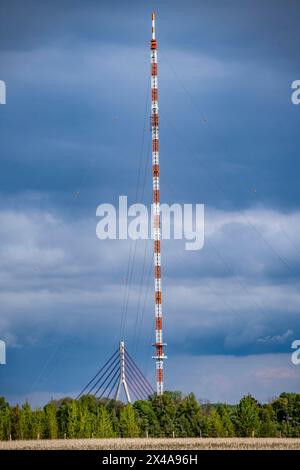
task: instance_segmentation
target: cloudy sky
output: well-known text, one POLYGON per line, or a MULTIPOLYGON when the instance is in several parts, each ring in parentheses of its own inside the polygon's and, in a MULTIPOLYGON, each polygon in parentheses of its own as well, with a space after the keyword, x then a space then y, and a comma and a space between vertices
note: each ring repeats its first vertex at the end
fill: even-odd
POLYGON ((152 360, 153 318, 152 241, 100 241, 96 236, 96 207, 103 202, 116 204, 120 195, 127 195, 130 202, 152 203, 149 145, 149 48, 151 11, 156 9, 159 59, 161 166, 161 192, 164 203, 205 203, 205 242, 202 251, 186 252, 182 241, 162 242, 165 336, 167 343, 166 388, 194 392, 199 399, 234 402, 248 392, 265 401, 284 391, 300 391, 300 367, 291 363, 292 341, 300 338, 300 259, 299 140, 300 107, 291 103, 291 83, 300 77, 299 40, 299 2, 295 0, 188 0, 140 1, 62 0, 0 0, 0 79, 7 83, 7 104, 0 107, 1 136, 0 141, 0 338, 7 343, 7 365, 0 365, 0 393, 13 402, 27 400, 40 405, 51 397, 76 394, 117 347, 124 301, 128 302, 123 340, 154 386, 154 364, 152 360), (131 252, 132 275, 127 275, 128 258, 131 252))

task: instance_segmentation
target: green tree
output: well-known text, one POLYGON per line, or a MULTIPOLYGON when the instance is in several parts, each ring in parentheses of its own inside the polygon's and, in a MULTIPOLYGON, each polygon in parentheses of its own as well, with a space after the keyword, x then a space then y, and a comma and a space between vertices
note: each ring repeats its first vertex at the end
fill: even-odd
POLYGON ((99 404, 99 400, 93 395, 82 395, 79 400, 79 403, 87 407, 89 412, 95 414, 95 416, 97 412, 97 408, 99 404))
POLYGON ((179 404, 176 412, 175 425, 175 432, 176 436, 181 437, 196 437, 201 435, 202 431, 203 417, 201 411, 201 407, 193 394, 190 394, 183 398, 179 404))
POLYGON ((54 402, 49 402, 44 408, 44 436, 48 439, 57 439, 58 437, 58 427, 57 418, 56 413, 57 415, 57 410, 56 406, 54 402))
POLYGON ((95 423, 95 418, 94 414, 90 411, 87 403, 85 402, 78 402, 77 406, 79 410, 78 423, 78 437, 83 438, 89 438, 93 436, 94 429, 95 423))
POLYGON ((237 432, 240 437, 253 437, 258 435, 260 423, 259 418, 259 404, 251 395, 247 395, 242 398, 239 403, 236 409, 235 420, 237 432))
POLYGON ((209 419, 209 431, 210 437, 220 437, 224 436, 224 431, 222 423, 222 420, 217 410, 213 409, 211 412, 209 419))
POLYGON ((15 405, 17 406, 11 408, 11 430, 12 438, 13 440, 17 440, 21 439, 20 419, 20 410, 19 405, 15 405))
POLYGON ((300 394, 290 393, 282 393, 277 399, 272 402, 272 407, 275 413, 281 434, 286 437, 300 437, 300 394))
POLYGON ((114 430, 113 429, 113 425, 110 413, 106 407, 102 406, 98 407, 96 420, 95 433, 96 437, 101 438, 111 438, 115 436, 114 430))
POLYGON ((123 408, 120 412, 120 419, 119 417, 120 425, 120 429, 122 437, 138 437, 140 433, 139 429, 137 416, 135 411, 131 404, 129 404, 123 408))
POLYGON ((231 409, 228 405, 222 404, 218 404, 217 409, 218 413, 221 418, 223 431, 223 437, 234 437, 235 433, 234 426, 232 420, 232 413, 231 409))
POLYGON ((136 411, 138 416, 138 420, 141 433, 142 437, 147 435, 153 437, 159 437, 160 433, 160 426, 156 415, 153 409, 152 404, 150 400, 139 400, 132 405, 136 411))
POLYGON ((166 391, 162 396, 154 395, 151 399, 152 406, 157 418, 160 425, 161 431, 161 436, 171 437, 175 431, 175 426, 176 410, 179 405, 179 401, 177 395, 174 398, 174 393, 166 391))
POLYGON ((0 411, 5 408, 9 407, 9 404, 4 397, 0 397, 0 411))
POLYGON ((112 401, 107 405, 107 409, 109 410, 111 417, 113 431, 115 436, 121 436, 120 421, 119 417, 120 415, 121 410, 123 409, 125 405, 123 403, 119 402, 112 401))
POLYGON ((20 429, 21 439, 30 439, 35 438, 37 437, 33 435, 33 416, 31 408, 28 402, 25 402, 22 407, 20 413, 20 429))
POLYGON ((67 426, 69 410, 69 404, 74 400, 68 397, 66 397, 61 400, 54 402, 50 402, 55 404, 57 408, 56 416, 57 420, 58 430, 58 436, 61 438, 66 438, 67 436, 67 430, 68 432, 67 426))
POLYGON ((259 436, 262 437, 276 437, 278 433, 278 427, 276 419, 276 415, 271 404, 268 404, 261 407, 259 415, 260 419, 259 436))
POLYGON ((74 438, 78 437, 79 429, 79 422, 78 409, 77 402, 74 400, 67 403, 66 410, 66 437, 70 438, 74 438))
POLYGON ((31 438, 34 439, 40 439, 43 437, 44 433, 44 413, 41 409, 36 409, 36 410, 32 412, 31 419, 31 438))
POLYGON ((220 437, 241 436, 249 437, 253 436, 270 437, 280 435, 290 437, 300 437, 300 394, 290 393, 283 393, 270 404, 261 405, 250 395, 243 397, 237 406, 231 406, 222 404, 214 405, 207 403, 200 404, 192 393, 184 397, 178 392, 166 392, 161 396, 154 395, 148 400, 135 402, 133 406, 110 400, 99 400, 92 396, 83 396, 77 401, 70 398, 66 398, 48 403, 42 410, 38 409, 32 410, 26 401, 20 410, 19 406, 10 407, 4 398, 0 398, 0 440, 9 439, 31 439, 64 437, 68 438, 87 437, 104 437, 108 438, 114 436, 133 437, 148 435, 152 437, 161 436, 184 436, 188 437, 199 436, 207 437, 212 436, 220 437))
POLYGON ((11 413, 9 405, 3 397, 0 397, 0 440, 9 440, 11 435, 11 413))

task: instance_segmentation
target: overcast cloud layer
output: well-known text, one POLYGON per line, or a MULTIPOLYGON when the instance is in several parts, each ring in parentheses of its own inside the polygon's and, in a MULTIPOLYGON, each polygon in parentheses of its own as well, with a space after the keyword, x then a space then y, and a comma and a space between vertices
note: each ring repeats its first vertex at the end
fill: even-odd
POLYGON ((151 184, 148 117, 143 133, 149 76, 149 19, 152 8, 158 12, 161 162, 161 182, 163 202, 205 203, 205 245, 200 252, 186 252, 182 241, 162 241, 165 326, 169 358, 166 364, 167 388, 195 392, 198 398, 234 402, 248 391, 264 401, 283 391, 300 391, 300 369, 290 361, 292 340, 300 338, 299 293, 300 258, 299 151, 300 108, 291 104, 291 82, 300 78, 299 41, 299 4, 295 1, 187 1, 152 2, 89 1, 19 1, 1 2, 1 17, 6 18, 0 33, 1 77, 7 84, 7 104, 0 107, 1 130, 0 213, 0 339, 7 341, 7 365, 0 366, 1 392, 13 401, 28 399, 39 404, 52 397, 77 393, 118 345, 126 272, 131 243, 136 254, 126 317, 125 342, 152 383, 155 375, 151 347, 153 328, 152 244, 147 241, 122 241, 101 241, 96 238, 96 207, 103 202, 117 203, 119 195, 128 195, 130 202, 151 203, 151 184))

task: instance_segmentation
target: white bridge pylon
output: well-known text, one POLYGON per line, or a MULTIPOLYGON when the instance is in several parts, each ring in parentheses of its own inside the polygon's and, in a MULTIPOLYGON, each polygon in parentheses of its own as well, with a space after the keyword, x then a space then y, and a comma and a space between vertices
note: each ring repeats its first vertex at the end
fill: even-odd
POLYGON ((126 397, 128 403, 131 403, 131 400, 129 391, 126 380, 125 369, 125 348, 123 340, 122 342, 121 340, 119 348, 120 358, 120 373, 119 382, 116 391, 115 398, 116 402, 119 398, 121 390, 122 385, 123 385, 126 397))

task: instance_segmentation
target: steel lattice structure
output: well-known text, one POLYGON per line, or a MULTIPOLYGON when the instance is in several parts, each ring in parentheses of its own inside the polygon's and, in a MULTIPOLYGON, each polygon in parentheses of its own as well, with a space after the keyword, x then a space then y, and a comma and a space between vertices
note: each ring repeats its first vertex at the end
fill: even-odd
MULTIPOLYGON (((159 154, 159 124, 158 91, 158 80, 157 41, 155 35, 155 14, 152 12, 152 38, 150 42, 151 58, 151 123, 152 145, 152 168, 153 190, 152 215, 152 224, 154 244, 154 268, 155 302, 155 341, 153 345, 156 348, 154 357, 156 365, 156 389, 157 395, 162 395, 164 390, 163 361, 168 357, 164 354, 163 331, 162 296, 161 273, 161 225, 160 202, 160 177, 159 154)), ((92 394, 100 399, 103 398, 109 399, 112 395, 116 401, 119 399, 121 388, 124 387, 127 402, 131 403, 131 396, 134 395, 138 399, 146 399, 153 394, 154 390, 135 363, 133 359, 126 350, 123 341, 121 341, 118 349, 89 382, 80 393, 77 398, 79 398, 84 394, 92 394)))
POLYGON ((152 166, 153 188, 152 220, 154 244, 154 267, 155 289, 155 344, 155 354, 153 357, 156 362, 156 388, 158 396, 163 394, 163 362, 166 357, 162 348, 166 345, 163 341, 162 291, 161 280, 161 226, 160 203, 160 177, 159 154, 159 130, 158 85, 158 77, 157 42, 155 32, 155 13, 152 13, 152 38, 150 43, 151 55, 151 120, 152 142, 152 166))

